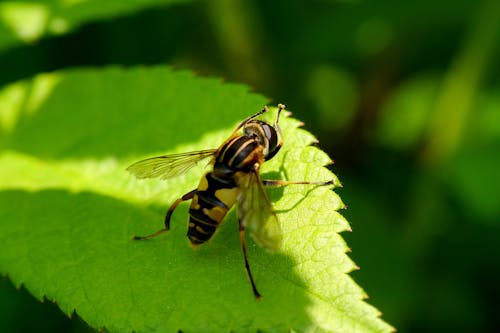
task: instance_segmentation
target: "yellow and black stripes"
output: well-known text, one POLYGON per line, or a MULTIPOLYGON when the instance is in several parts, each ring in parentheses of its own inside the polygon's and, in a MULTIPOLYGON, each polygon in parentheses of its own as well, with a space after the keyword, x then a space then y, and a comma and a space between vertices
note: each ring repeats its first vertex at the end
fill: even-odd
POLYGON ((205 175, 200 182, 198 189, 193 197, 189 213, 189 226, 187 235, 192 244, 196 245, 204 243, 211 238, 229 210, 234 204, 239 193, 239 189, 234 181, 232 177, 222 178, 216 176, 211 172, 205 175))
POLYGON ((256 164, 259 165, 263 162, 263 146, 258 142, 254 136, 237 136, 224 143, 216 157, 213 171, 208 173, 201 179, 196 192, 193 197, 189 212, 190 216, 189 220, 188 237, 192 244, 202 244, 211 238, 231 207, 234 205, 238 197, 240 190, 236 181, 236 175, 238 171, 250 172, 256 164))

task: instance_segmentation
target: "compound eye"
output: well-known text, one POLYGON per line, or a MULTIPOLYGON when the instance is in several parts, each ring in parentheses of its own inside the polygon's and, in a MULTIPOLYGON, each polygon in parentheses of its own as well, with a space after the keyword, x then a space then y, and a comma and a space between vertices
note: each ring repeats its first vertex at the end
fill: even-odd
POLYGON ((278 141, 277 133, 276 132, 275 128, 267 124, 263 127, 263 129, 268 143, 267 145, 269 149, 270 150, 274 150, 277 145, 278 141))
POLYGON ((264 124, 263 123, 262 128, 264 132, 264 136, 269 140, 272 138, 273 132, 274 129, 269 125, 268 124, 264 124))

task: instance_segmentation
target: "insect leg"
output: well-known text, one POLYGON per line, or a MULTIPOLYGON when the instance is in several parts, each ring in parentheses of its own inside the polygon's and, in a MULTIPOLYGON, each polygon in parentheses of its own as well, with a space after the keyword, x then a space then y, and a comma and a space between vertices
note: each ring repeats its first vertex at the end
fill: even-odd
POLYGON ((165 228, 158 231, 152 234, 145 236, 135 236, 134 235, 133 240, 144 240, 153 238, 162 234, 166 232, 170 229, 170 220, 173 213, 176 208, 181 202, 192 199, 194 195, 197 191, 197 189, 196 189, 187 193, 180 198, 177 199, 171 206, 167 212, 165 219, 165 228))
POLYGON ((266 186, 277 186, 275 187, 290 185, 296 184, 313 185, 325 186, 326 185, 333 185, 333 180, 325 181, 315 181, 317 182, 311 181, 295 181, 275 180, 262 180, 262 183, 266 186))
POLYGON ((241 219, 239 222, 239 231, 240 241, 244 258, 245 266, 246 271, 251 284, 254 295, 257 300, 261 299, 261 295, 258 291, 254 282, 251 272, 247 257, 246 245, 245 236, 245 226, 241 223, 241 219))

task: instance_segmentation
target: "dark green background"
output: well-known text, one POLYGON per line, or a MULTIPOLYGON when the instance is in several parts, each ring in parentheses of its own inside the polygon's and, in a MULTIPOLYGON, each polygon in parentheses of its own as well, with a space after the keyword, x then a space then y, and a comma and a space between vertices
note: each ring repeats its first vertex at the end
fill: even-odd
MULTIPOLYGON (((32 45, 15 47, 0 53, 0 86, 38 73, 79 66, 166 64, 194 70, 200 75, 219 76, 229 81, 249 84, 256 91, 273 99, 270 104, 285 103, 319 140, 319 144, 335 161, 333 169, 345 186, 338 191, 349 208, 344 213, 352 225, 353 233, 344 235, 353 251, 351 256, 362 269, 352 274, 370 296, 370 302, 383 312, 383 318, 402 332, 499 332, 500 262, 500 87, 500 6, 494 1, 348 1, 273 1, 214 1, 155 8, 82 26, 67 35, 45 38, 32 45)), ((17 292, 8 280, 0 278, 0 332, 22 332, 89 331, 79 319, 68 320, 53 304, 41 304, 22 290, 17 292)))

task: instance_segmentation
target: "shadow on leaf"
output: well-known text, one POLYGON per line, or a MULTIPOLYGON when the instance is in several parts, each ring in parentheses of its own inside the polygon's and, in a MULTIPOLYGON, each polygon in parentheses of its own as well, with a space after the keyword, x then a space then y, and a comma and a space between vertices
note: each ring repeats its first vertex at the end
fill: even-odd
POLYGON ((172 220, 172 230, 165 235, 149 241, 131 241, 131 235, 158 230, 164 217, 146 208, 90 192, 73 193, 63 190, 47 190, 36 192, 7 190, 0 192, 0 240, 2 244, 0 255, 0 270, 7 273, 16 285, 22 284, 39 299, 45 296, 56 301, 65 313, 75 311, 95 328, 105 327, 112 331, 215 331, 229 330, 242 331, 270 330, 275 331, 303 331, 314 325, 308 315, 309 301, 304 281, 294 273, 294 260, 282 254, 268 252, 249 241, 249 258, 257 285, 264 296, 259 302, 254 299, 245 272, 238 239, 236 215, 233 209, 215 237, 197 250, 191 249, 185 236, 187 228, 187 205, 181 205, 172 220))

